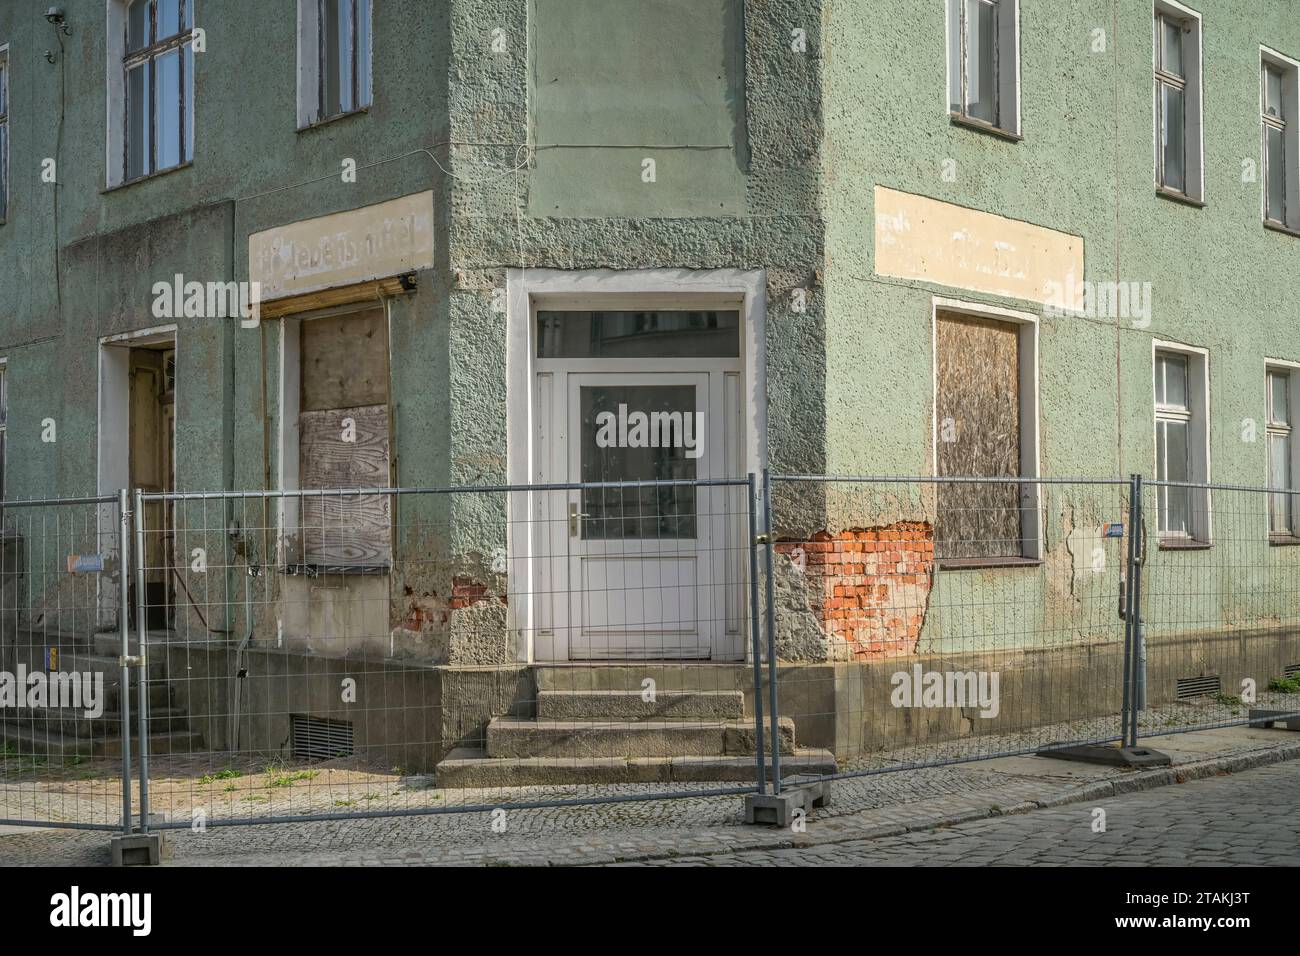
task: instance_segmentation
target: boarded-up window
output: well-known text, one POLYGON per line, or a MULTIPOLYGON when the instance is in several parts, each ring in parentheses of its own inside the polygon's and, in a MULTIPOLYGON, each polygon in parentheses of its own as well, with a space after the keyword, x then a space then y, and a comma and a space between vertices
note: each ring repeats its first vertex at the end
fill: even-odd
POLYGON ((305 489, 338 489, 339 493, 303 498, 301 514, 304 564, 333 568, 385 567, 391 562, 390 497, 347 493, 347 489, 386 487, 390 484, 389 378, 386 324, 382 309, 365 312, 302 322, 301 331, 300 462, 301 485, 305 489))
MULTIPOLYGON (((938 477, 1004 477, 1021 475, 1020 327, 1016 324, 941 312, 936 321, 936 340, 938 441, 936 447, 938 477)), ((938 483, 936 545, 939 559, 1020 557, 1024 554, 1021 514, 1021 485, 1017 483, 938 483)))

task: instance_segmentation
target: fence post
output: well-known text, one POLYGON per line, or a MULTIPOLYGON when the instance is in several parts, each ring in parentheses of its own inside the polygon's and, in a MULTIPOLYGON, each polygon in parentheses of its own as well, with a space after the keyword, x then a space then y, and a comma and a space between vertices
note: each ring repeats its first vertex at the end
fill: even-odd
POLYGON ((130 705, 129 638, 130 634, 129 619, 129 577, 132 566, 132 552, 130 546, 130 525, 132 513, 127 489, 123 488, 118 492, 119 528, 119 627, 120 632, 119 685, 120 731, 121 736, 122 830, 124 835, 132 834, 131 789, 130 705))
POLYGON ((1132 543, 1132 559, 1129 567, 1132 598, 1127 616, 1131 624, 1132 640, 1132 674, 1131 689, 1133 698, 1130 704, 1130 746, 1136 747, 1138 739, 1138 709, 1145 706, 1145 689, 1142 685, 1145 681, 1145 637, 1142 621, 1143 524, 1143 480, 1140 473, 1133 476, 1132 543))
MULTIPOLYGON (((755 476, 752 472, 748 474, 748 519, 749 537, 751 648, 754 685, 754 708, 756 768, 758 791, 762 795, 767 793, 762 690, 762 655, 760 641, 760 616, 758 578, 759 569, 757 551, 760 541, 757 528, 757 515, 758 495, 755 476)), ((765 586, 770 590, 772 583, 769 576, 765 586)))
POLYGON ((139 786, 140 794, 140 833, 147 833, 149 824, 148 767, 148 702, 147 673, 148 662, 147 645, 147 613, 143 492, 138 488, 134 491, 135 562, 137 589, 137 622, 138 644, 136 661, 137 667, 138 708, 138 741, 140 772, 139 786))
POLYGON ((777 680, 777 666, 775 632, 774 571, 774 550, 770 476, 768 469, 764 467, 763 480, 765 567, 767 577, 766 604, 766 619, 770 714, 773 792, 778 796, 781 792, 780 751, 780 737, 777 680))

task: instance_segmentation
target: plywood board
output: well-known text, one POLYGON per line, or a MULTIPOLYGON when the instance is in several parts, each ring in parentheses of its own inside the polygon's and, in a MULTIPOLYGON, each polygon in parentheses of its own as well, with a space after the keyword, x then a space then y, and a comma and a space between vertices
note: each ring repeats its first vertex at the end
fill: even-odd
MULTIPOLYGON (((939 424, 936 458, 938 476, 1006 477, 1020 474, 1019 327, 1015 324, 940 312, 936 320, 936 412, 939 424)), ((1022 556, 1019 483, 940 483, 937 490, 936 544, 940 558, 1015 557, 1022 556)))
MULTIPOLYGON (((300 414, 300 472, 303 489, 338 489, 387 487, 389 483, 389 410, 386 404, 343 409, 310 411, 300 414)), ((388 565, 391 559, 390 496, 342 494, 303 498, 301 513, 304 563, 320 565, 388 565)))
POLYGON ((305 321, 301 325, 301 411, 313 411, 387 404, 389 371, 386 316, 382 309, 369 309, 357 313, 305 321))

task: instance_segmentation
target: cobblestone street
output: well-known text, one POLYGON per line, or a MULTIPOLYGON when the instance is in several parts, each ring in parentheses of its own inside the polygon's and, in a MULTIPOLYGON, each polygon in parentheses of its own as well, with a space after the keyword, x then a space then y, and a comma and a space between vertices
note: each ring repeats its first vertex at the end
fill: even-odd
POLYGON ((818 846, 720 854, 621 865, 801 866, 1079 866, 1300 866, 1300 761, 1291 762, 1118 797, 884 838, 818 846), (1106 832, 1093 832, 1094 809, 1105 810, 1106 832))
MULTIPOLYGON (((832 804, 809 815, 805 832, 741 824, 742 797, 708 796, 557 807, 350 819, 169 831, 170 866, 253 866, 588 865, 634 861, 708 864, 957 864, 1165 863, 1200 862, 1299 864, 1300 742, 1284 731, 1247 727, 1162 737, 1160 747, 1173 758, 1174 768, 1140 772, 1033 757, 1015 757, 835 781, 832 804), (1092 812, 1097 806, 1107 810, 1107 832, 1092 833, 1092 812)), ((109 864, 109 834, 105 832, 0 827, 0 864, 102 866, 109 864)), ((567 788, 475 790, 455 799, 487 805, 532 800, 631 795, 634 788, 567 788)))

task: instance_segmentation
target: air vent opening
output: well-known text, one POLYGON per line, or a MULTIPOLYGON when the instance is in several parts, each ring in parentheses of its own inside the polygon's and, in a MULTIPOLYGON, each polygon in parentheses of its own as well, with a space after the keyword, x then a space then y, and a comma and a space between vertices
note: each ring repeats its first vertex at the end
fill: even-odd
POLYGON ((354 736, 352 722, 334 720, 293 713, 290 717, 291 725, 291 753, 293 758, 299 760, 326 760, 353 755, 354 736))
POLYGON ((1189 678, 1182 678, 1177 680, 1176 699, 1183 700, 1219 693, 1221 689, 1221 679, 1218 675, 1189 678))
POLYGON ((1287 665, 1284 669, 1284 676, 1288 678, 1292 678, 1300 676, 1300 663, 1287 665))

